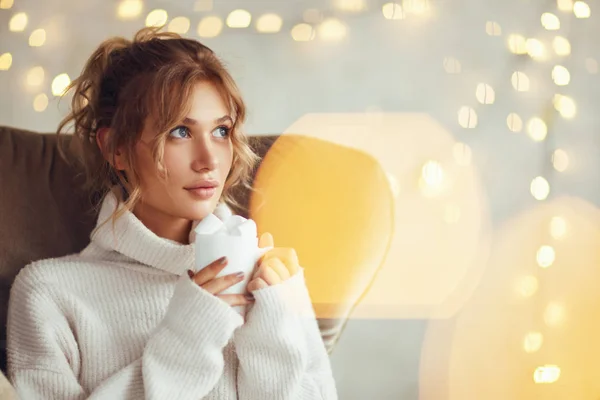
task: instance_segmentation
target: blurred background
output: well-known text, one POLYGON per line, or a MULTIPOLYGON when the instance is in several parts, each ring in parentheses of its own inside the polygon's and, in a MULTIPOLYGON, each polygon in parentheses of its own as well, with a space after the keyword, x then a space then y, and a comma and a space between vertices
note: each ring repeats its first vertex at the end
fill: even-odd
POLYGON ((250 135, 303 134, 362 151, 376 160, 384 173, 393 205, 391 232, 368 233, 370 239, 386 243, 385 257, 370 274, 375 277, 354 308, 331 358, 340 399, 600 399, 600 322, 600 191, 597 184, 600 173, 600 119, 596 116, 600 86, 599 72, 600 2, 563 0, 409 0, 390 2, 375 0, 82 0, 0 0, 0 124, 51 133, 68 110, 68 99, 58 100, 71 80, 78 76, 87 58, 102 40, 117 35, 130 38, 142 26, 158 25, 205 43, 221 56, 240 87, 250 110, 246 130, 250 135))

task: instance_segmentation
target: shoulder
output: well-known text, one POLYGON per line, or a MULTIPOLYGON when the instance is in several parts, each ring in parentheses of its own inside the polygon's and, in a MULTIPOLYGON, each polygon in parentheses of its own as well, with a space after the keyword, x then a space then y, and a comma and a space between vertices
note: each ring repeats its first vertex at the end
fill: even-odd
POLYGON ((19 271, 12 285, 13 289, 17 288, 26 287, 32 285, 51 285, 55 283, 64 282, 64 279, 68 277, 71 271, 84 266, 87 262, 78 254, 36 261, 27 265, 19 271))

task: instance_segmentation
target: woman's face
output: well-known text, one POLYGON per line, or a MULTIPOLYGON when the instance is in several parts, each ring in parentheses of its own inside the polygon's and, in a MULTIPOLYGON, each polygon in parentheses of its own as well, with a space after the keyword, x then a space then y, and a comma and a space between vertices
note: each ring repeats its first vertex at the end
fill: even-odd
POLYGON ((157 134, 151 123, 146 123, 139 142, 135 146, 137 161, 136 169, 138 173, 142 193, 141 210, 146 218, 167 221, 172 218, 178 220, 199 220, 213 212, 221 196, 226 179, 232 166, 233 150, 230 134, 233 123, 227 107, 216 87, 209 82, 199 82, 193 90, 191 108, 185 120, 176 128, 170 132, 164 147, 164 165, 167 172, 167 178, 157 169, 152 154, 152 141, 157 134))

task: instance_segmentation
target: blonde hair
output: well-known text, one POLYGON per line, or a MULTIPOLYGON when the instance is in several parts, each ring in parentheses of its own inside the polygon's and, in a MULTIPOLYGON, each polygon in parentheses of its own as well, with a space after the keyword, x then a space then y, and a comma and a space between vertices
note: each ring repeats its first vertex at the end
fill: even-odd
MULTIPOLYGON (((124 204, 126 210, 132 210, 141 197, 139 176, 134 167, 136 160, 133 148, 139 139, 147 118, 151 115, 159 133, 154 141, 152 152, 158 171, 164 171, 163 158, 164 146, 169 132, 184 119, 191 107, 191 92, 198 81, 209 81, 219 90, 228 107, 234 123, 230 135, 233 148, 233 160, 231 169, 225 183, 221 200, 231 206, 241 208, 232 194, 236 188, 242 186, 249 189, 249 179, 259 157, 249 147, 247 136, 240 131, 246 115, 246 108, 237 85, 222 63, 212 50, 195 40, 183 38, 176 33, 160 32, 160 28, 144 28, 137 32, 132 42, 119 36, 103 42, 89 58, 80 76, 72 82, 67 90, 73 90, 70 113, 61 121, 57 130, 58 136, 72 125, 73 133, 71 149, 85 176, 84 189, 102 197, 118 184, 124 193, 115 193, 124 204), (133 176, 125 177, 123 173, 114 168, 115 150, 124 149, 126 163, 133 176), (99 130, 108 127, 111 132, 104 141, 105 153, 97 146, 96 136, 99 130)), ((66 151, 61 149, 62 156, 70 162, 66 151)), ((116 213, 112 215, 114 221, 120 213, 116 213)))

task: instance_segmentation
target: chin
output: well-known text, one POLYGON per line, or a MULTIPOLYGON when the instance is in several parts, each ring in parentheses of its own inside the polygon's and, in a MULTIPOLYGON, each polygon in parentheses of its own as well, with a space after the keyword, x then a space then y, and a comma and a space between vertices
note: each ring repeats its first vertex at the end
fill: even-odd
POLYGON ((203 219, 214 211, 217 205, 217 201, 198 202, 192 205, 188 209, 185 214, 189 217, 186 219, 195 220, 201 220, 203 219))

